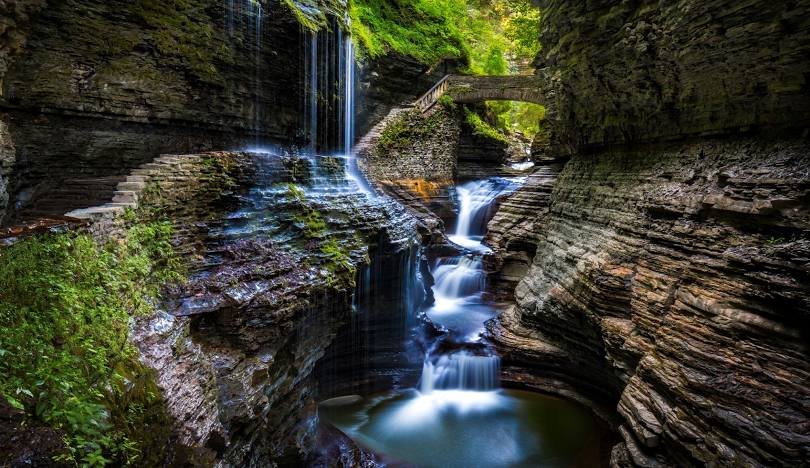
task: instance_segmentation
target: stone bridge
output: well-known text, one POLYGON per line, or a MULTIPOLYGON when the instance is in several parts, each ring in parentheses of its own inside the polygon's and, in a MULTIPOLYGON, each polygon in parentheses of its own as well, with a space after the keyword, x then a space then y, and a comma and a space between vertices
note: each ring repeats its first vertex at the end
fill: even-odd
POLYGON ((540 77, 533 75, 487 76, 447 75, 416 102, 415 106, 425 111, 431 108, 441 96, 446 94, 452 97, 456 103, 468 104, 494 100, 527 102, 544 105, 546 100, 540 77))

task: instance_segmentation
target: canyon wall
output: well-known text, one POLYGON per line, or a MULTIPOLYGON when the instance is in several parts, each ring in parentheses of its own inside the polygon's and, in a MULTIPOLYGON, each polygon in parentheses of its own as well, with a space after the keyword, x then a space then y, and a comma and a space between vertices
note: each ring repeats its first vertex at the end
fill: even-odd
POLYGON ((507 251, 506 243, 529 243, 537 253, 515 291, 516 305, 488 327, 504 358, 504 379, 515 384, 574 396, 585 395, 617 426, 621 437, 610 458, 614 466, 787 466, 803 464, 810 456, 808 339, 810 332, 810 145, 807 140, 810 66, 809 2, 717 1, 638 2, 549 0, 540 2, 544 16, 538 74, 545 78, 552 156, 570 157, 550 190, 519 191, 490 225, 495 250, 507 251), (527 206, 535 206, 539 215, 520 223, 527 206))
POLYGON ((768 129, 778 132, 788 129, 802 131, 810 117, 810 94, 808 90, 808 0, 778 2, 721 0, 705 1, 681 0, 662 5, 658 2, 603 0, 576 2, 564 0, 543 0, 538 2, 544 15, 541 33, 543 48, 535 63, 538 73, 545 83, 550 123, 554 124, 558 151, 582 150, 607 144, 743 132, 768 129))

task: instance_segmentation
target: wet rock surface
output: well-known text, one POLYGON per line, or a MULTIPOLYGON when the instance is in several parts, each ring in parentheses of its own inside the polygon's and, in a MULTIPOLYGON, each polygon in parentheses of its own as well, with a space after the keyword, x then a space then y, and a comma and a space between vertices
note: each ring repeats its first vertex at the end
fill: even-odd
MULTIPOLYGON (((232 465, 284 463, 301 463, 315 445, 317 420, 312 403, 328 389, 323 385, 359 385, 348 381, 359 376, 316 378, 316 364, 329 352, 332 360, 340 361, 348 356, 333 353, 336 338, 368 360, 375 359, 381 349, 352 343, 352 336, 340 335, 351 320, 356 270, 374 266, 374 258, 408 256, 415 233, 415 222, 403 208, 385 199, 372 200, 353 190, 343 194, 342 170, 334 173, 333 185, 323 181, 312 187, 313 161, 266 154, 220 153, 234 178, 229 204, 205 217, 183 212, 188 207, 178 204, 174 223, 192 230, 197 235, 178 239, 181 244, 193 239, 191 279, 166 295, 159 314, 136 320, 131 336, 147 365, 156 370, 158 383, 165 395, 168 413, 173 417, 175 435, 201 460, 216 460, 232 465), (324 225, 313 229, 311 218, 318 216, 324 225)), ((390 307, 380 319, 363 318, 385 329, 383 318, 400 323, 390 307)), ((392 281, 401 280, 398 269, 377 264, 392 281)), ((319 161, 319 173, 331 174, 329 157, 319 161)), ((392 292, 390 301, 402 301, 392 292)), ((193 206, 209 197, 200 196, 193 206)))
POLYGON ((806 424, 810 400, 807 337, 810 300, 808 234, 810 226, 807 144, 803 141, 778 142, 713 140, 690 144, 658 146, 577 156, 569 161, 556 182, 548 212, 543 220, 533 264, 515 291, 517 305, 489 327, 493 338, 500 343, 507 372, 517 381, 554 380, 571 382, 608 408, 617 403, 623 442, 615 447, 611 458, 615 465, 791 465, 807 459, 808 435, 806 424))

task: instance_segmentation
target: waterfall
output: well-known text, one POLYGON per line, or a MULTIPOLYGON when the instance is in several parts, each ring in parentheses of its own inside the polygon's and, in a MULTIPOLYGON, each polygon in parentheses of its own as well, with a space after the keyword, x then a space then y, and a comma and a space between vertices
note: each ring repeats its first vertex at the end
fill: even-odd
POLYGON ((345 82, 344 115, 344 132, 343 136, 344 144, 344 154, 351 155, 353 150, 355 135, 355 127, 354 123, 355 117, 355 55, 353 43, 351 37, 347 37, 344 42, 345 72, 344 78, 345 82))
POLYGON ((487 217, 497 199, 514 191, 524 180, 523 178, 508 179, 504 178, 492 178, 465 183, 456 187, 455 191, 457 196, 459 206, 458 217, 454 233, 448 236, 451 242, 472 251, 483 253, 489 252, 489 248, 481 242, 486 231, 487 217))
POLYGON ((254 110, 254 128, 256 136, 256 146, 259 146, 262 127, 261 122, 261 108, 262 86, 261 81, 262 73, 261 69, 262 55, 262 27, 263 9, 261 3, 256 0, 249 0, 253 9, 255 41, 256 52, 255 61, 255 78, 256 88, 254 110))
POLYGON ((362 174, 359 170, 354 152, 355 132, 356 102, 355 86, 356 76, 356 71, 355 50, 351 36, 347 36, 344 41, 344 51, 343 56, 345 61, 344 65, 345 69, 344 80, 344 102, 343 131, 344 153, 346 160, 345 169, 347 178, 353 182, 361 192, 371 196, 374 193, 362 174))
POLYGON ((306 94, 308 101, 307 105, 310 147, 311 156, 316 160, 315 156, 317 152, 318 132, 318 32, 312 32, 310 35, 310 45, 308 66, 309 76, 309 87, 306 94))
POLYGON ((462 349, 451 354, 441 354, 437 357, 428 354, 424 361, 420 387, 421 394, 428 394, 437 390, 488 391, 498 390, 499 359, 495 354, 483 355, 478 351, 474 354, 464 349, 472 347, 479 350, 486 321, 497 316, 497 310, 483 299, 486 282, 486 275, 483 268, 483 255, 490 250, 482 243, 491 209, 498 197, 513 191, 522 183, 521 179, 490 178, 466 183, 456 187, 458 210, 458 217, 454 233, 448 237, 452 242, 465 248, 464 252, 457 256, 438 260, 431 271, 435 281, 433 288, 435 303, 425 312, 429 319, 439 328, 448 332, 443 341, 453 343, 453 347, 462 349))
POLYGON ((428 360, 424 363, 420 386, 420 392, 426 395, 431 393, 435 390, 493 391, 499 388, 500 359, 496 356, 476 356, 465 352, 461 352, 456 354, 441 356, 435 364, 428 360))
POLYGON ((483 290, 485 277, 482 267, 482 260, 478 258, 465 256, 458 260, 445 261, 440 263, 433 272, 435 283, 434 291, 437 297, 451 299, 467 296, 478 293, 483 290))
POLYGON ((256 147, 259 147, 262 125, 261 102, 263 94, 262 80, 263 76, 262 69, 263 54, 262 49, 264 10, 260 0, 225 0, 225 26, 232 41, 235 37, 238 30, 246 39, 252 35, 255 52, 254 57, 254 80, 255 84, 253 104, 252 114, 248 117, 252 122, 252 129, 255 134, 256 147))

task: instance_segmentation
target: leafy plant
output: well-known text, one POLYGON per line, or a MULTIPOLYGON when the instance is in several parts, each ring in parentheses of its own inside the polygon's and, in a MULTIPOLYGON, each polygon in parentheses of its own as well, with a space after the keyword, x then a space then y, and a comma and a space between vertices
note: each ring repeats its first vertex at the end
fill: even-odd
POLYGON ((474 74, 501 75, 513 73, 517 65, 524 66, 529 64, 539 50, 539 10, 531 4, 530 0, 399 0, 395 1, 379 0, 351 0, 349 5, 352 33, 367 54, 374 57, 393 51, 416 59, 428 65, 433 65, 445 58, 459 58, 468 61, 467 71, 474 74))
MULTIPOLYGON (((0 251, 0 360, 0 393, 12 406, 25 411, 28 416, 65 432, 69 461, 90 466, 100 466, 114 461, 122 463, 139 458, 143 426, 135 427, 122 424, 133 406, 110 404, 122 399, 129 391, 120 384, 134 373, 143 373, 127 340, 130 315, 152 312, 151 300, 164 282, 179 280, 182 276, 179 260, 175 259, 170 241, 172 230, 170 223, 155 222, 128 228, 122 238, 102 245, 88 235, 68 233, 30 237, 0 251)), ((135 404, 146 405, 160 396, 153 392, 151 399, 134 400, 135 404)))

